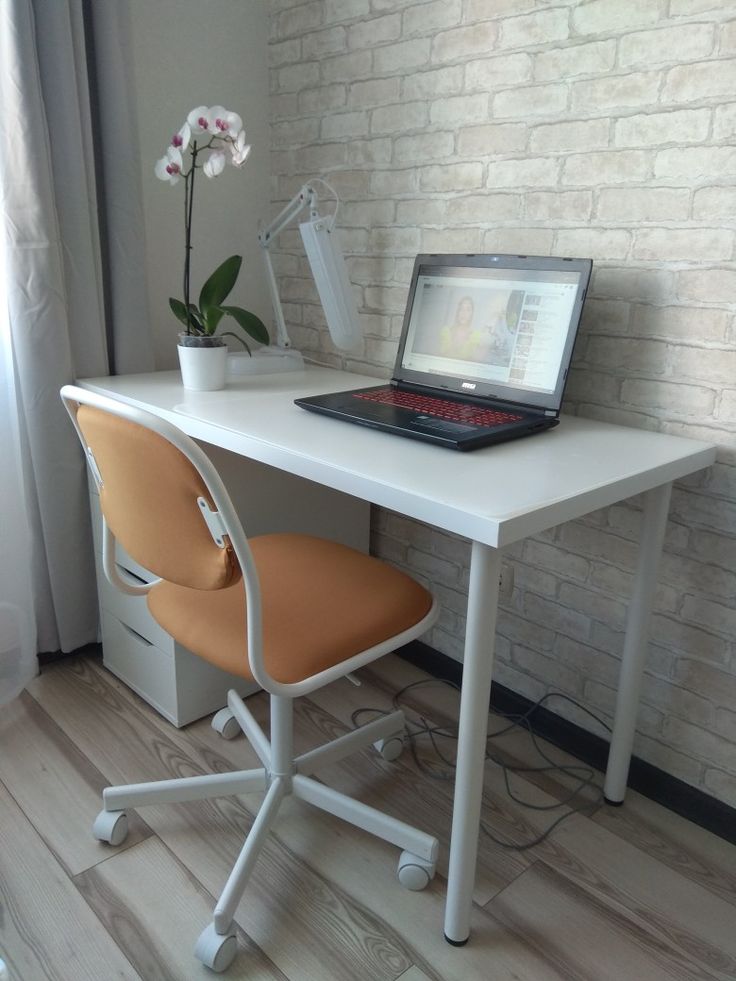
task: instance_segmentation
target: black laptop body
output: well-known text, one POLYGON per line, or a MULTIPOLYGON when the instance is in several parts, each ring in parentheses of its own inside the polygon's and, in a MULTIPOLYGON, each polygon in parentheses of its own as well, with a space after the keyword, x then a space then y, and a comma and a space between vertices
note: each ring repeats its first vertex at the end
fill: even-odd
POLYGON ((296 399, 296 404, 308 410, 380 430, 461 450, 470 450, 549 429, 558 424, 561 404, 592 267, 590 259, 496 255, 426 255, 416 257, 393 376, 385 385, 296 399))

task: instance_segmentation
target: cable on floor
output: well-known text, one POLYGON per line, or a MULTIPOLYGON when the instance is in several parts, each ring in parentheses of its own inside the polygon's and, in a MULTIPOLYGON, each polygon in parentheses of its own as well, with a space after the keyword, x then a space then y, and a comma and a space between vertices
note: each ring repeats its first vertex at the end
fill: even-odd
MULTIPOLYGON (((603 802, 603 790, 595 781, 595 771, 587 766, 560 763, 550 758, 540 744, 531 724, 531 715, 549 700, 555 698, 568 702, 586 714, 610 734, 611 728, 603 720, 573 698, 561 692, 549 691, 535 702, 523 714, 515 715, 493 710, 497 714, 508 720, 508 724, 487 735, 486 760, 500 767, 503 773, 506 791, 510 799, 521 806, 537 811, 551 811, 569 805, 571 809, 560 815, 537 838, 521 844, 501 840, 493 833, 485 822, 480 822, 481 831, 500 847, 521 852, 532 848, 544 841, 563 821, 575 814, 593 811, 603 802), (521 798, 511 789, 510 774, 561 773, 577 779, 576 787, 567 797, 555 803, 542 805, 521 798), (541 766, 511 765, 492 752, 489 744, 517 728, 526 730, 537 753, 544 762, 541 766), (587 788, 595 788, 596 794, 593 800, 573 805, 587 788)), ((418 770, 430 779, 441 780, 454 780, 455 764, 438 745, 438 739, 458 740, 457 726, 445 727, 434 725, 420 713, 404 704, 406 695, 415 689, 435 685, 449 687, 459 692, 459 686, 449 680, 429 678, 406 685, 393 696, 391 710, 368 707, 357 708, 351 715, 352 724, 358 727, 363 716, 369 714, 373 719, 399 709, 416 717, 407 719, 406 741, 418 770), (423 736, 428 738, 436 758, 446 769, 440 770, 419 756, 418 742, 423 736)))

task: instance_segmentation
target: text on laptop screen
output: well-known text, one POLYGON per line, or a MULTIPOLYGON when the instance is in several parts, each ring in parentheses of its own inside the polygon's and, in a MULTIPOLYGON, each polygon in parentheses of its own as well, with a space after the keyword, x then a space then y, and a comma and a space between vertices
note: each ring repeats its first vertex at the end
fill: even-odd
POLYGON ((555 392, 580 279, 579 272, 500 268, 496 269, 420 266, 401 365, 406 369, 511 386, 542 394, 555 392))

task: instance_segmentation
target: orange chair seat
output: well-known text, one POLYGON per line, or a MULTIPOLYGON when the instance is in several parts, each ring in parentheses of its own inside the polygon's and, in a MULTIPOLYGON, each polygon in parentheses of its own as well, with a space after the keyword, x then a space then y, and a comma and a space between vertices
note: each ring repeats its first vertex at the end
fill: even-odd
MULTIPOLYGON (((323 671, 412 627, 429 612, 433 598, 424 588, 402 572, 382 562, 337 543, 298 534, 272 534, 249 539, 261 587, 264 661, 268 673, 279 683, 295 683, 323 671)), ((247 658, 245 591, 241 580, 219 590, 198 590, 164 581, 153 587, 148 595, 149 609, 159 624, 189 650, 225 671, 248 678, 252 677, 247 658)))

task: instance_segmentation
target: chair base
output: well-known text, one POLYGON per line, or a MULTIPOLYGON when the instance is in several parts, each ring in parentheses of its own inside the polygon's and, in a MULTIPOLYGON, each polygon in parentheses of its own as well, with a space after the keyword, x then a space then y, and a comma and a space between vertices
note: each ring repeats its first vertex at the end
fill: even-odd
POLYGON ((228 967, 238 951, 232 919, 283 799, 290 794, 402 849, 397 871, 400 883, 412 891, 424 888, 435 875, 438 843, 434 837, 310 778, 310 774, 372 744, 392 760, 398 755, 396 742, 405 726, 403 712, 394 712, 297 758, 293 756, 292 721, 292 699, 271 695, 271 742, 239 696, 232 690, 228 695, 228 708, 217 713, 212 726, 226 738, 232 738, 234 723, 244 732, 264 766, 256 769, 107 788, 103 793, 104 808, 93 825, 93 836, 112 845, 122 844, 127 834, 126 808, 165 803, 180 803, 265 790, 266 794, 215 908, 212 922, 199 937, 194 955, 209 968, 220 973, 228 967))

